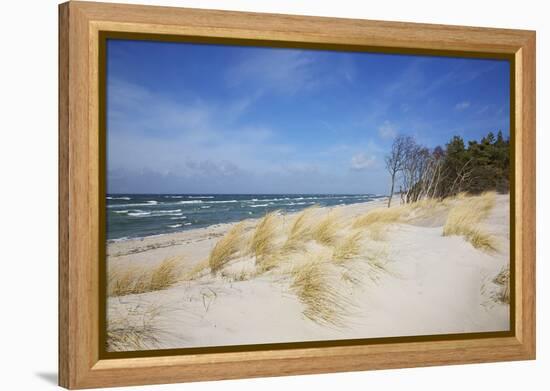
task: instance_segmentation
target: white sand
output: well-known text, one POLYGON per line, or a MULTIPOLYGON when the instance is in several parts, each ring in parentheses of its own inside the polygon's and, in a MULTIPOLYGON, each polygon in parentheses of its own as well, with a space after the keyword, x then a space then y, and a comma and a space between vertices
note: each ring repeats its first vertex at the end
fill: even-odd
MULTIPOLYGON (((331 281, 347 305, 341 326, 320 324, 304 316, 305 306, 291 287, 292 280, 288 274, 289 267, 285 267, 242 281, 237 277, 254 271, 254 259, 243 257, 232 262, 217 276, 208 275, 196 280, 184 281, 162 291, 108 298, 108 319, 125 319, 133 324, 152 323, 157 331, 157 342, 151 348, 176 348, 382 337, 501 331, 509 329, 509 306, 493 298, 499 287, 492 280, 509 261, 509 196, 499 195, 495 206, 482 227, 498 239, 499 252, 485 252, 475 248, 460 236, 443 237, 441 232, 447 212, 435 213, 432 217, 390 226, 385 240, 366 243, 374 254, 383 253, 384 271, 372 266, 360 258, 349 262, 343 267, 331 267, 331 281), (354 279, 355 283, 341 277, 345 274, 354 279)), ((109 266, 120 266, 130 264, 153 265, 170 256, 181 256, 186 269, 206 258, 216 242, 232 225, 224 224, 203 229, 109 244, 109 266)), ((336 207, 344 222, 384 203, 381 201, 336 207)), ((281 230, 288 228, 292 216, 286 216, 281 222, 281 230)), ((249 221, 248 225, 251 230, 256 221, 249 221)))

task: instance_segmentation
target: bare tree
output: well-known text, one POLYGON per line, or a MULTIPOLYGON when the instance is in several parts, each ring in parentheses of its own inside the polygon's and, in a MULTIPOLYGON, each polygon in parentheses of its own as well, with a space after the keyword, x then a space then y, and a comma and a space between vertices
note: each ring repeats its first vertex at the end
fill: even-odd
POLYGON ((392 198, 394 193, 395 183, 397 176, 403 169, 408 146, 412 143, 414 143, 413 139, 409 136, 398 136, 394 139, 390 153, 385 157, 386 168, 390 175, 391 181, 390 192, 388 202, 388 209, 391 205, 392 198))
POLYGON ((430 162, 429 160, 430 154, 428 149, 418 144, 411 138, 407 144, 405 150, 405 154, 403 163, 402 176, 403 185, 406 192, 405 201, 407 203, 414 202, 418 200, 421 194, 424 183, 426 172, 430 162))

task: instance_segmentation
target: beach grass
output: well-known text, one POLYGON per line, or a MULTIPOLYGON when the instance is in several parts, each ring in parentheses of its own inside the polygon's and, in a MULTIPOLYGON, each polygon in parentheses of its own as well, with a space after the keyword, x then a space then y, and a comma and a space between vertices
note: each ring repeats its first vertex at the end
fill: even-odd
POLYGON ((151 268, 132 266, 114 267, 109 270, 108 277, 108 296, 123 296, 131 294, 137 294, 161 290, 168 288, 177 282, 180 277, 180 260, 177 256, 166 259, 159 264, 151 268))
POLYGON ((455 235, 464 237, 469 242, 476 248, 487 251, 498 251, 498 244, 495 238, 491 235, 483 230, 479 225, 489 214, 495 204, 496 196, 495 192, 486 192, 478 196, 464 197, 452 207, 447 217, 443 230, 443 236, 451 236, 455 235))
POLYGON ((274 250, 274 240, 278 222, 278 211, 273 211, 264 216, 257 225, 250 240, 249 247, 251 253, 256 257, 256 261, 269 254, 274 250))
POLYGON ((182 279, 186 281, 194 280, 201 277, 206 274, 210 266, 209 262, 209 258, 206 258, 196 263, 190 270, 185 273, 182 279))
POLYGON ((292 279, 291 287, 296 293, 301 302, 306 306, 303 312, 304 316, 317 323, 324 325, 331 325, 336 326, 341 325, 346 313, 345 301, 334 285, 329 279, 329 274, 326 268, 326 262, 330 260, 330 256, 322 252, 318 253, 308 254, 306 261, 293 267, 290 272, 292 279))
POLYGON ((157 319, 160 307, 152 304, 148 304, 145 309, 140 309, 137 316, 134 311, 125 315, 118 314, 109 316, 107 321, 106 344, 107 351, 130 351, 152 349, 159 347, 160 338, 162 331, 157 324, 157 319))
POLYGON ((498 291, 495 296, 496 301, 506 304, 510 304, 510 270, 508 266, 501 269, 501 270, 493 280, 493 282, 501 288, 498 291))
POLYGON ((208 258, 208 265, 212 273, 216 273, 217 272, 232 259, 233 259, 240 250, 242 245, 244 226, 244 221, 235 226, 221 239, 217 242, 211 251, 208 258))
POLYGON ((311 238, 312 234, 311 220, 313 213, 318 209, 317 205, 306 209, 299 213, 294 219, 292 223, 286 240, 282 248, 282 252, 290 252, 302 249, 305 243, 311 238))
POLYGON ((335 244, 333 251, 332 257, 333 261, 337 263, 341 263, 354 258, 360 254, 361 250, 361 245, 363 238, 363 233, 359 231, 353 231, 350 233, 341 240, 335 244))
POLYGON ((312 226, 312 238, 320 244, 326 246, 330 246, 334 245, 338 238, 339 233, 341 226, 339 222, 336 214, 334 211, 330 211, 326 216, 321 219, 312 226))
POLYGON ((371 211, 362 216, 357 217, 352 224, 352 228, 357 229, 363 228, 367 228, 376 224, 380 225, 383 224, 388 224, 397 223, 403 221, 406 213, 406 207, 397 206, 390 208, 378 208, 371 211))

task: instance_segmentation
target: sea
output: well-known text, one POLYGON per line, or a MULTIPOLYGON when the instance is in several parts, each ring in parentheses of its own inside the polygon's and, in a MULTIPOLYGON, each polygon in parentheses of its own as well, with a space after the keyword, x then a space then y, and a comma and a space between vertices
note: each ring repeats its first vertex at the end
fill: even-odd
POLYGON ((293 213, 315 205, 322 206, 331 206, 370 202, 386 196, 370 194, 249 194, 110 194, 106 196, 107 224, 106 232, 108 241, 117 241, 176 232, 191 229, 199 228, 222 223, 234 222, 249 218, 259 218, 269 212, 277 210, 283 213, 293 213))

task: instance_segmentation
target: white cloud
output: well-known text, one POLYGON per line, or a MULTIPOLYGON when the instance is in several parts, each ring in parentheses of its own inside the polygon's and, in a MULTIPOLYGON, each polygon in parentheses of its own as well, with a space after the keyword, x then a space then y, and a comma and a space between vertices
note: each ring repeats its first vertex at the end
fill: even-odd
POLYGON ((375 156, 368 156, 364 153, 359 153, 355 155, 354 155, 351 160, 351 168, 354 170, 358 171, 373 167, 376 163, 376 159, 375 156))
POLYGON ((465 110, 466 109, 470 107, 471 103, 468 101, 462 101, 464 102, 460 102, 455 105, 455 109, 459 111, 465 110))
POLYGON ((328 85, 336 85, 344 82, 351 83, 355 77, 355 70, 353 62, 345 58, 327 60, 327 54, 319 52, 311 52, 293 49, 270 49, 265 51, 260 51, 228 69, 226 75, 227 84, 232 87, 244 85, 253 86, 257 94, 262 95, 267 92, 273 92, 281 94, 294 94, 305 91, 316 90, 328 85))
POLYGON ((389 121, 384 121, 384 123, 378 128, 378 132, 379 136, 383 139, 392 139, 396 137, 397 135, 397 130, 395 125, 394 125, 389 121))

